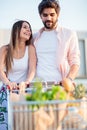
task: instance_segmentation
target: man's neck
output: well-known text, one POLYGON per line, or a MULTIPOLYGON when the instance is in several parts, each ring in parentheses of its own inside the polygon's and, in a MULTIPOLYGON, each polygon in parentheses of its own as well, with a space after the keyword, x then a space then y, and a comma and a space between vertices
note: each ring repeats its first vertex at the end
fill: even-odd
POLYGON ((51 29, 49 29, 44 27, 44 30, 47 31, 51 31, 56 29, 58 25, 57 24, 51 29))

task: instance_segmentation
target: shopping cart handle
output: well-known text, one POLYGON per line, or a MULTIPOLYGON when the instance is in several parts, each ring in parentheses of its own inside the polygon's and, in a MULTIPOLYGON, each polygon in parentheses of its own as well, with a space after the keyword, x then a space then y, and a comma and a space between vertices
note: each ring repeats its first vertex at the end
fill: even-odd
MULTIPOLYGON (((10 86, 8 85, 6 85, 7 89, 10 90, 10 86)), ((29 88, 30 86, 30 84, 27 84, 26 88, 29 88)), ((19 90, 19 87, 16 88, 19 90)), ((16 84, 19 85, 19 83, 16 84)), ((14 87, 13 90, 15 89, 14 87)))
MULTIPOLYGON (((11 91, 13 93, 17 93, 18 95, 19 92, 20 87, 19 89, 19 87, 15 88, 12 89, 12 91, 9 85, 6 85, 7 90, 10 92, 11 91)), ((25 93, 30 92, 31 92, 32 87, 31 89, 30 87, 30 83, 29 85, 28 83, 25 89, 25 93)), ((17 85, 19 85, 18 82, 17 85)))
POLYGON ((8 85, 6 86, 8 90, 10 90, 10 86, 8 85))

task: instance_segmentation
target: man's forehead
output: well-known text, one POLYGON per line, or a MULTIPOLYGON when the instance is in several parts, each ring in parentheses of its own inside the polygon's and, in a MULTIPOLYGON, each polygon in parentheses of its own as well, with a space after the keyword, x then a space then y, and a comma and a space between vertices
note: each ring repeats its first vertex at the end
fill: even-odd
POLYGON ((53 8, 45 8, 42 13, 47 14, 56 13, 55 9, 53 8))

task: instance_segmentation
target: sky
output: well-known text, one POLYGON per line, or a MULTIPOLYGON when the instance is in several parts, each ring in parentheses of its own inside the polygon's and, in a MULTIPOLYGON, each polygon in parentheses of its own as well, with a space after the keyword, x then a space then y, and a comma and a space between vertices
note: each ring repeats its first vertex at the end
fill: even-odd
MULTIPOLYGON (((0 0, 0 29, 11 29, 12 26, 14 22, 16 22, 18 20, 25 20, 29 21, 33 30, 36 30, 42 27, 43 26, 42 22, 38 13, 38 4, 42 1, 40 0, 0 0)), ((87 0, 59 0, 61 9, 60 14, 58 21, 61 26, 64 26, 72 29, 78 31, 86 31, 87 33, 87 0)))

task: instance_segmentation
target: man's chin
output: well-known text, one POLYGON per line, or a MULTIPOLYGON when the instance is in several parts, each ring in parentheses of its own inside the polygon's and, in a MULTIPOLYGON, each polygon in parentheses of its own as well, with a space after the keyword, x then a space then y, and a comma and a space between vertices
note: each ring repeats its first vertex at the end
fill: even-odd
POLYGON ((52 24, 47 24, 46 26, 47 28, 51 28, 52 26, 52 24))
POLYGON ((53 29, 53 27, 51 26, 45 26, 46 29, 53 29))
POLYGON ((45 24, 45 28, 48 29, 54 29, 55 25, 51 24, 45 24))

